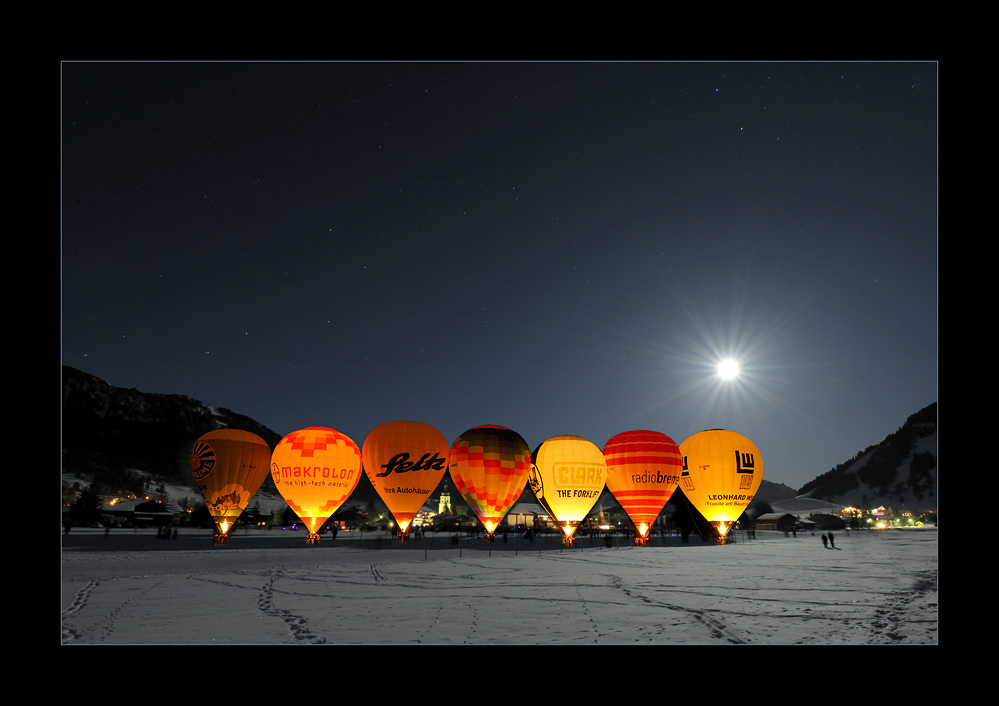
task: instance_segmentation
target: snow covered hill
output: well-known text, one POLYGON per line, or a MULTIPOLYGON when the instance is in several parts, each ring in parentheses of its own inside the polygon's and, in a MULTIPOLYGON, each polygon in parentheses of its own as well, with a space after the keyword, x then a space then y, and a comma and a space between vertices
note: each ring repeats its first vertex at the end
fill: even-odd
POLYGON ((914 509, 932 509, 936 508, 938 475, 937 470, 937 404, 933 403, 908 418, 903 426, 880 442, 861 451, 854 457, 816 478, 800 490, 800 495, 829 501, 837 504, 865 507, 890 506, 897 510, 907 507, 914 509))

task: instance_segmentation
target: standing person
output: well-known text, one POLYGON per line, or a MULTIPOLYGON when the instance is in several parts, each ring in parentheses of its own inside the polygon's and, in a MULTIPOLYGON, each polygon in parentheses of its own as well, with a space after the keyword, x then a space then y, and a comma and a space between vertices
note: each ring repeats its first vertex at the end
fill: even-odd
POLYGON ((824 532, 821 537, 824 548, 828 548, 828 540, 827 536, 824 532))
POLYGON ((828 533, 828 537, 830 545, 834 550, 835 548, 832 531, 831 533, 831 531, 828 533))

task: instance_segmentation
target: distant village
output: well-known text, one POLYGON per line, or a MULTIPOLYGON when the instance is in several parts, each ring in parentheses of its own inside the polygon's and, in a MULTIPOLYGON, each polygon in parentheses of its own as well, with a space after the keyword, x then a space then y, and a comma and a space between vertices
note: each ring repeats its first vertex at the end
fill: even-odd
MULTIPOLYGON (((906 527, 936 526, 937 519, 934 511, 913 512, 880 506, 866 509, 839 505, 806 497, 798 497, 772 503, 753 503, 737 524, 735 530, 776 531, 791 536, 801 532, 836 530, 883 530, 906 527)), ((88 490, 79 483, 72 483, 63 489, 63 526, 67 532, 74 526, 117 528, 212 527, 212 520, 204 503, 170 502, 164 488, 141 497, 133 493, 88 495, 88 490)), ((415 532, 450 532, 473 533, 482 529, 479 520, 445 480, 439 492, 425 503, 414 519, 413 526, 415 532)), ((394 519, 385 506, 375 499, 362 506, 348 500, 324 525, 323 531, 356 530, 393 532, 394 519)), ((580 527, 583 533, 633 534, 632 521, 606 490, 580 527)), ((499 532, 559 533, 561 529, 537 501, 514 503, 499 532)), ((264 509, 257 497, 240 516, 239 526, 269 529, 295 529, 302 524, 293 511, 282 503, 284 509, 264 509)), ((653 534, 673 534, 680 530, 672 503, 668 503, 653 528, 653 534)))

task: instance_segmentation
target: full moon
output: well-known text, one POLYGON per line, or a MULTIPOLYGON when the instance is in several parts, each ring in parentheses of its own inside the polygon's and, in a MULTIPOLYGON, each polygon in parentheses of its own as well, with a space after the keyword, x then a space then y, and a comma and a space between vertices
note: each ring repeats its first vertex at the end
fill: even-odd
POLYGON ((720 377, 725 380, 730 380, 739 376, 739 363, 733 359, 726 359, 719 362, 717 368, 717 372, 720 377))

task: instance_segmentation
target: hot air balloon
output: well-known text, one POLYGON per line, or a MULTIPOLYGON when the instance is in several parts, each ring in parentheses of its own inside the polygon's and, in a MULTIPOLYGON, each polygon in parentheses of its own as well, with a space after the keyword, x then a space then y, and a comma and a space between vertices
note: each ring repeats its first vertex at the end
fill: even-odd
POLYGON ((607 471, 606 461, 602 452, 595 444, 578 436, 560 435, 540 443, 532 455, 532 468, 529 478, 531 488, 539 502, 560 525, 564 533, 563 544, 571 545, 577 528, 599 498, 605 486, 607 471))
POLYGON ((647 546, 649 542, 649 529, 672 495, 679 480, 681 465, 680 451, 676 443, 667 435, 656 431, 637 430, 623 432, 612 437, 605 445, 603 451, 607 465, 607 487, 636 526, 636 545, 647 546))
POLYGON ((365 473, 398 524, 400 541, 407 541, 413 518, 440 482, 447 469, 449 446, 445 437, 434 427, 419 422, 399 421, 384 423, 372 430, 362 444, 362 460, 365 473))
POLYGON ((271 453, 268 445, 259 435, 236 429, 222 429, 206 433, 195 442, 191 452, 192 475, 217 528, 213 541, 217 544, 228 543, 230 530, 266 477, 268 464, 271 453))
POLYGON ((683 463, 679 486, 684 494, 707 521, 718 530, 718 543, 724 543, 726 534, 749 505, 762 481, 764 467, 761 453, 750 440, 736 432, 720 429, 710 429, 693 435, 679 446, 683 463))
POLYGON ((355 442, 345 434, 330 428, 315 426, 290 433, 279 442, 271 457, 271 474, 276 487, 290 507, 301 518, 308 531, 307 544, 319 543, 318 531, 348 497, 357 485, 361 472, 361 454, 355 442))
POLYGON ((469 429, 456 439, 451 447, 449 457, 449 471, 456 488, 477 515, 485 528, 485 539, 493 542, 496 528, 524 490, 531 465, 531 451, 523 438, 513 430, 500 426, 485 425, 469 429))

